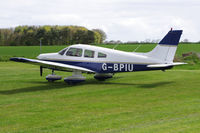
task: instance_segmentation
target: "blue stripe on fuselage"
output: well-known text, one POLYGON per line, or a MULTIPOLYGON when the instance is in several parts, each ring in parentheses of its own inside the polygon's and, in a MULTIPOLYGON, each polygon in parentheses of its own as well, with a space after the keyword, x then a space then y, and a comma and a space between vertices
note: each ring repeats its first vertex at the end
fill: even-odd
POLYGON ((172 68, 173 67, 161 68, 151 68, 147 67, 147 64, 137 64, 121 63, 105 63, 91 62, 87 62, 71 61, 65 61, 45 60, 48 61, 55 62, 65 64, 76 66, 77 66, 89 69, 98 73, 110 73, 125 72, 142 71, 159 70, 163 70, 172 68))

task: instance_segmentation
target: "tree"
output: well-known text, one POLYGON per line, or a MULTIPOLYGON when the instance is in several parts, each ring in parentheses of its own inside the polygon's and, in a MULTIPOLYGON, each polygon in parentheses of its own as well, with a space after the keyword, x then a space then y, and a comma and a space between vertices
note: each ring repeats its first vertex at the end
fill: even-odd
POLYGON ((181 42, 186 43, 190 42, 189 41, 188 39, 185 39, 181 42))
POLYGON ((39 45, 39 41, 42 39, 43 46, 44 45, 62 45, 80 43, 92 44, 93 43, 102 43, 102 42, 106 37, 105 32, 99 29, 92 30, 92 31, 87 29, 87 28, 79 26, 51 26, 48 25, 44 26, 18 26, 13 29, 0 29, 0 45, 29 45, 27 46, 34 45, 39 45))
POLYGON ((106 40, 107 37, 105 32, 103 30, 99 29, 93 29, 92 31, 96 32, 100 34, 100 43, 101 43, 106 40))

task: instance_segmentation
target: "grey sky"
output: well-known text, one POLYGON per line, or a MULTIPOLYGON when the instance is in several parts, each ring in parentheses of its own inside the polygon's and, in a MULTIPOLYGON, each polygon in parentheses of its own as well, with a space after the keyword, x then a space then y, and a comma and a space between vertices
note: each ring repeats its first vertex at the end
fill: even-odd
POLYGON ((182 38, 182 40, 186 38, 192 41, 200 41, 200 20, 199 13, 198 9, 200 9, 200 0, 131 0, 5 0, 1 0, 0 11, 0 28, 5 28, 12 27, 20 25, 77 25, 84 26, 89 29, 98 28, 102 29, 106 32, 108 37, 107 40, 113 40, 132 41, 136 40, 141 41, 147 39, 161 39, 170 29, 172 26, 175 29, 183 29, 184 31, 182 38))

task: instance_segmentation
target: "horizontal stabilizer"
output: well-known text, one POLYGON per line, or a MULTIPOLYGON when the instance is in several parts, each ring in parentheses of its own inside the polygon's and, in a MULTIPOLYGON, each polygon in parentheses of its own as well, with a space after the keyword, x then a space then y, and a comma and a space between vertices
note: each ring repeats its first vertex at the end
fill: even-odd
POLYGON ((174 66, 179 65, 183 65, 188 63, 180 62, 173 62, 175 63, 163 64, 159 64, 149 65, 146 67, 153 68, 162 68, 174 66))

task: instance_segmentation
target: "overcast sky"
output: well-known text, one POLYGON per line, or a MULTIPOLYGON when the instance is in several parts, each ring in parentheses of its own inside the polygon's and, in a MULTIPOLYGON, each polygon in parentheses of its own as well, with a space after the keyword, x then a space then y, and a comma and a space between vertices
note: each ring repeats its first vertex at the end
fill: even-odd
POLYGON ((182 40, 186 38, 192 41, 200 41, 200 18, 199 14, 200 4, 200 0, 0 0, 0 28, 5 28, 14 27, 20 25, 75 25, 84 26, 89 29, 98 28, 102 29, 106 32, 107 36, 107 40, 112 40, 133 41, 137 40, 140 41, 147 39, 160 39, 169 31, 172 26, 174 30, 175 29, 182 29, 183 31, 182 40))

